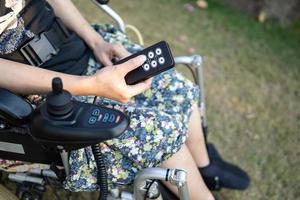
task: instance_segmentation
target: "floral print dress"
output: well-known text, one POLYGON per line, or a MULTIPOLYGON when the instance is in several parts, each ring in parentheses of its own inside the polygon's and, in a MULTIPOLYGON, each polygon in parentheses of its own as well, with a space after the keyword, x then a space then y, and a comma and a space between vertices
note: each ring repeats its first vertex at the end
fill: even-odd
MULTIPOLYGON (((185 78, 179 73, 173 69, 165 72, 155 77, 152 84, 151 88, 142 94, 135 96, 131 102, 124 104, 104 98, 98 98, 96 103, 102 105, 120 110, 130 117, 130 123, 129 127, 120 137, 101 143, 100 146, 105 160, 110 188, 113 188, 118 185, 131 184, 133 181, 137 172, 144 168, 160 166, 166 160, 177 152, 185 141, 187 137, 189 118, 192 112, 192 106, 197 103, 199 96, 199 89, 190 81, 185 78)), ((98 189, 96 174, 96 167, 92 153, 91 148, 86 148, 71 152, 69 163, 70 163, 70 173, 65 182, 66 188, 72 191, 92 191, 98 189)), ((125 35, 110 25, 95 25, 94 27, 107 42, 114 43, 120 43, 131 53, 141 50, 141 47, 130 42, 125 35)), ((94 58, 91 58, 87 70, 86 75, 93 75, 102 65, 97 63, 94 58)), ((86 102, 92 102, 94 97, 76 96, 75 100, 86 102)))
POLYGON ((19 14, 24 7, 25 5, 25 0, 0 0, 0 55, 11 53, 17 49, 22 43, 30 38, 34 37, 34 33, 33 33, 29 30, 25 29, 24 25, 24 21, 22 17, 19 16, 19 14))

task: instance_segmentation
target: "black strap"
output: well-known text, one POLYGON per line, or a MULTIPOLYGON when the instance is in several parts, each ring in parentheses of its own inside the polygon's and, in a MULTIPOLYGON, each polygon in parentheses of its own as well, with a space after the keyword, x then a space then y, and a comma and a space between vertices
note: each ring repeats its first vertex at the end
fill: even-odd
POLYGON ((70 35, 70 33, 63 23, 61 22, 59 18, 56 18, 56 19, 53 24, 50 30, 45 32, 45 34, 49 40, 53 45, 56 49, 60 49, 59 48, 62 44, 70 35))
POLYGON ((15 61, 24 63, 26 62, 34 66, 40 66, 49 60, 58 53, 61 47, 66 40, 70 35, 70 33, 60 20, 59 18, 56 18, 50 28, 50 29, 37 35, 33 38, 27 42, 20 48, 14 52, 10 54, 4 55, 4 58, 15 61))
POLYGON ((31 40, 23 46, 21 47, 20 52, 31 65, 36 66, 40 66, 49 60, 59 52, 60 48, 64 42, 70 35, 66 27, 62 24, 58 18, 57 17, 53 24, 49 30, 41 33, 40 35, 36 36, 31 40))

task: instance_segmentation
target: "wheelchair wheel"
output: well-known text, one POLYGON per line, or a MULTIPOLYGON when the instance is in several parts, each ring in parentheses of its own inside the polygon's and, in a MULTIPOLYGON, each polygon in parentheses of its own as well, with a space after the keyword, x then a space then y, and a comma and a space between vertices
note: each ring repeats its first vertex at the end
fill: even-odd
POLYGON ((0 200, 18 200, 17 196, 15 196, 12 192, 2 185, 0 183, 0 200))

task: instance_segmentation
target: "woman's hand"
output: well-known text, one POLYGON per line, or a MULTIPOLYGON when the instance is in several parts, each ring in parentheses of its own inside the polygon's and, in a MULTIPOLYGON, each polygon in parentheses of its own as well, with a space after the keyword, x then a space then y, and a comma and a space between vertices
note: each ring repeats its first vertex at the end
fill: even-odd
POLYGON ((97 60, 101 62, 104 66, 108 66, 113 65, 112 60, 113 59, 115 58, 120 59, 124 58, 130 55, 128 51, 121 45, 117 44, 111 44, 106 42, 102 40, 103 41, 99 41, 93 48, 93 52, 97 60))
POLYGON ((138 83, 134 85, 127 85, 124 78, 127 73, 133 70, 143 64, 146 60, 146 56, 139 56, 126 62, 119 65, 111 65, 104 68, 100 70, 94 75, 90 77, 91 82, 90 87, 93 95, 100 96, 119 101, 119 102, 126 103, 134 96, 145 91, 145 90, 149 89, 151 85, 152 79, 149 79, 143 82, 138 83))

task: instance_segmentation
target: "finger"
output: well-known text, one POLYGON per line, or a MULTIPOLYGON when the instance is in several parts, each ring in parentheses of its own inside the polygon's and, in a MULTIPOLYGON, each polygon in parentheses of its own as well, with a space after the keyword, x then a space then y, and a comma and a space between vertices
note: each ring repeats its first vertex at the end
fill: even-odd
POLYGON ((101 56, 101 61, 104 66, 109 66, 113 65, 113 64, 109 57, 105 55, 103 56, 101 56))
POLYGON ((151 87, 152 79, 151 77, 150 79, 148 79, 142 82, 138 83, 134 85, 130 85, 129 88, 130 86, 130 90, 132 94, 132 96, 134 96, 143 92, 147 90, 151 87))
POLYGON ((114 45, 113 49, 114 51, 115 56, 119 58, 120 59, 124 58, 129 56, 131 54, 121 45, 114 45))
POLYGON ((118 64, 118 69, 119 69, 121 73, 123 73, 124 76, 129 72, 142 65, 146 60, 146 56, 145 55, 142 55, 138 56, 127 61, 126 62, 119 65, 118 64))
POLYGON ((106 66, 113 65, 110 59, 108 58, 110 57, 105 54, 97 52, 94 52, 94 55, 96 59, 99 63, 103 64, 103 66, 106 66))

